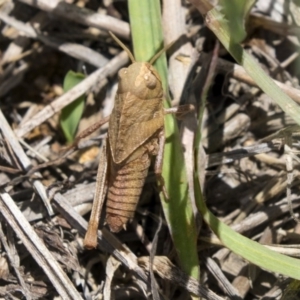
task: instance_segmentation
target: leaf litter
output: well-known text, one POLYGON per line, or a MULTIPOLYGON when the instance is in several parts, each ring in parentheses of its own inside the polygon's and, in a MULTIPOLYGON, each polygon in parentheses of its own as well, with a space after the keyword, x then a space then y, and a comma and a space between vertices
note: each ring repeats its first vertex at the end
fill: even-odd
MULTIPOLYGON (((201 263, 201 285, 189 278, 181 271, 171 237, 162 215, 155 181, 150 174, 143 190, 135 220, 126 230, 113 236, 105 227, 98 238, 99 250, 88 251, 83 248, 83 238, 94 192, 98 157, 94 145, 100 146, 107 128, 103 127, 83 143, 83 149, 62 159, 59 163, 38 169, 33 169, 46 162, 58 159, 67 145, 59 124, 58 115, 62 108, 77 98, 80 92, 88 95, 82 120, 79 125, 79 132, 108 115, 113 105, 117 71, 128 63, 128 58, 114 44, 108 34, 109 29, 128 42, 129 30, 126 3, 106 1, 97 6, 94 1, 79 1, 75 3, 66 3, 54 9, 37 0, 34 8, 25 1, 3 1, 0 8, 1 30, 0 108, 2 116, 0 141, 1 215, 0 295, 5 298, 52 299, 58 295, 65 299, 99 299, 108 288, 115 299, 138 299, 151 297, 150 272, 156 275, 155 296, 167 299, 188 299, 189 292, 211 299, 257 299, 261 297, 280 299, 290 281, 249 264, 222 246, 204 224, 199 233, 199 255, 201 263), (61 94, 63 78, 69 70, 82 72, 83 64, 89 81, 85 81, 76 94, 61 94), (88 22, 88 16, 96 12, 100 21, 88 22), (110 17, 110 27, 101 19, 102 15, 110 17), (153 240, 157 246, 155 255, 150 251, 153 240), (62 13, 66 7, 75 13, 67 15, 62 13), (156 237, 156 232, 161 221, 162 227, 156 237)), ((203 120, 202 144, 205 151, 201 168, 207 204, 214 214, 237 231, 278 251, 297 257, 299 240, 299 166, 298 161, 299 127, 267 97, 220 46, 215 58, 216 66, 208 93, 203 120)), ((243 43, 273 79, 279 82, 285 91, 297 102, 299 81, 296 28, 293 12, 284 11, 282 1, 278 1, 278 10, 269 10, 259 0, 251 13, 247 37, 243 43)), ((183 32, 188 37, 184 48, 169 63, 173 74, 181 74, 170 83, 174 103, 178 104, 182 93, 187 93, 190 102, 199 103, 199 86, 204 86, 206 62, 211 59, 216 41, 213 35, 207 30, 199 13, 187 2, 178 8, 185 13, 183 32), (189 77, 191 90, 186 91, 180 82, 185 82, 189 77), (198 54, 198 58, 193 60, 192 51, 198 54), (195 67, 187 68, 191 62, 195 67)), ((183 143, 187 150, 192 140, 183 130, 183 143)), ((163 22, 167 23, 171 15, 165 15, 163 22)), ((174 29, 170 25, 168 30, 172 37, 174 29)))

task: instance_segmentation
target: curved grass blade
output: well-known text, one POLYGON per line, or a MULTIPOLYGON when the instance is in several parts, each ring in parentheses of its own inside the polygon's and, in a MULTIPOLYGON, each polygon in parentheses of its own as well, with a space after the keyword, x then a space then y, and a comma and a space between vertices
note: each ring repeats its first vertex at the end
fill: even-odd
POLYGON ((255 4, 256 0, 246 0, 242 1, 238 0, 220 0, 216 8, 220 13, 220 14, 224 14, 224 18, 228 24, 229 29, 231 34, 231 38, 233 42, 238 43, 243 41, 246 37, 247 33, 246 34, 245 24, 251 8, 255 4))
MULTIPOLYGON (((280 106, 282 110, 290 116, 300 126, 300 106, 295 102, 284 92, 277 86, 274 82, 263 70, 253 57, 244 50, 240 44, 234 42, 227 22, 220 13, 217 9, 213 9, 206 13, 206 21, 208 26, 214 33, 223 45, 239 64, 243 66, 245 70, 255 81, 258 86, 280 106)), ((191 1, 192 3, 195 1, 191 1)))
POLYGON ((213 215, 208 209, 203 199, 200 188, 199 182, 195 179, 195 188, 196 202, 200 212, 203 216, 204 220, 227 248, 228 248, 235 253, 241 256, 250 262, 264 269, 291 277, 291 278, 300 279, 300 260, 283 255, 269 249, 258 243, 247 238, 236 232, 213 215))
MULTIPOLYGON (((283 255, 266 248, 262 245, 245 237, 231 229, 230 227, 223 223, 210 212, 205 203, 201 190, 198 178, 198 170, 195 168, 194 180, 196 203, 205 221, 226 247, 235 253, 241 256, 250 262, 264 269, 291 277, 300 280, 300 260, 283 255)), ((245 69, 255 80, 259 86, 281 106, 284 111, 288 114, 300 125, 300 107, 294 102, 283 92, 277 87, 274 83, 262 70, 254 60, 238 43, 234 43, 227 22, 223 17, 215 8, 207 12, 206 16, 209 28, 213 31, 225 47, 231 54, 245 69)), ((198 129, 196 140, 199 140, 201 133, 201 128, 198 129)), ((196 1, 190 1, 193 3, 197 4, 196 1)), ((198 157, 196 152, 195 157, 198 157)))

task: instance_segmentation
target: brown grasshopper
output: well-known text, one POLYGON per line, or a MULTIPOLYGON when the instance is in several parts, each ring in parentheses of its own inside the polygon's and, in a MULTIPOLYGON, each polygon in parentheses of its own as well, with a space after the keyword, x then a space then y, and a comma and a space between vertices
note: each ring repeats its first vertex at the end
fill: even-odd
MULTIPOLYGON (((107 190, 106 211, 106 222, 112 232, 118 232, 122 229, 126 229, 126 224, 133 218, 148 172, 152 157, 156 155, 154 170, 161 184, 165 197, 167 196, 164 190, 163 179, 161 175, 165 140, 164 129, 164 114, 178 112, 177 109, 163 109, 163 92, 162 83, 159 75, 152 65, 157 58, 165 49, 157 54, 148 62, 136 62, 132 54, 121 41, 111 34, 116 41, 128 54, 132 62, 129 67, 121 69, 118 73, 119 84, 115 100, 115 105, 109 119, 109 126, 107 139, 102 148, 97 177, 97 183, 92 210, 87 232, 84 241, 85 248, 95 248, 97 244, 97 232, 101 213, 107 190)), ((181 113, 189 109, 181 108, 187 106, 180 106, 181 113)))

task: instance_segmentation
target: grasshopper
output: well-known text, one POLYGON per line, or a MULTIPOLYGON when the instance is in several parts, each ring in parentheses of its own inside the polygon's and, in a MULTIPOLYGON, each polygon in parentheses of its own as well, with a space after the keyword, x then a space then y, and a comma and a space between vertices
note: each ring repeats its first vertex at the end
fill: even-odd
MULTIPOLYGON (((98 170, 96 190, 90 220, 84 242, 85 248, 95 248, 97 244, 97 231, 104 201, 107 193, 106 208, 106 222, 113 233, 126 228, 128 221, 133 219, 139 198, 141 194, 152 158, 156 156, 154 170, 158 178, 165 196, 167 198, 163 183, 162 168, 165 139, 164 130, 164 114, 178 112, 176 109, 163 109, 163 92, 162 83, 159 75, 152 65, 165 49, 156 54, 149 62, 136 62, 133 55, 120 40, 111 33, 116 42, 128 53, 132 63, 129 67, 120 69, 118 76, 119 83, 115 101, 115 105, 109 119, 109 126, 107 138, 102 148, 98 170)), ((191 109, 182 108, 180 112, 191 109)))

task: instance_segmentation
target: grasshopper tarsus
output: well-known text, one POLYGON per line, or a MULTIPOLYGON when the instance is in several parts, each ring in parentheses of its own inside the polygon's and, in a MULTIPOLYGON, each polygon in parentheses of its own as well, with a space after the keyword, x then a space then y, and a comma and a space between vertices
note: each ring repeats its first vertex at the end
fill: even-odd
POLYGON ((178 119, 182 119, 186 114, 193 112, 195 112, 196 109, 194 105, 192 104, 184 104, 186 105, 181 105, 177 107, 167 108, 169 109, 164 109, 164 114, 175 114, 178 119))

